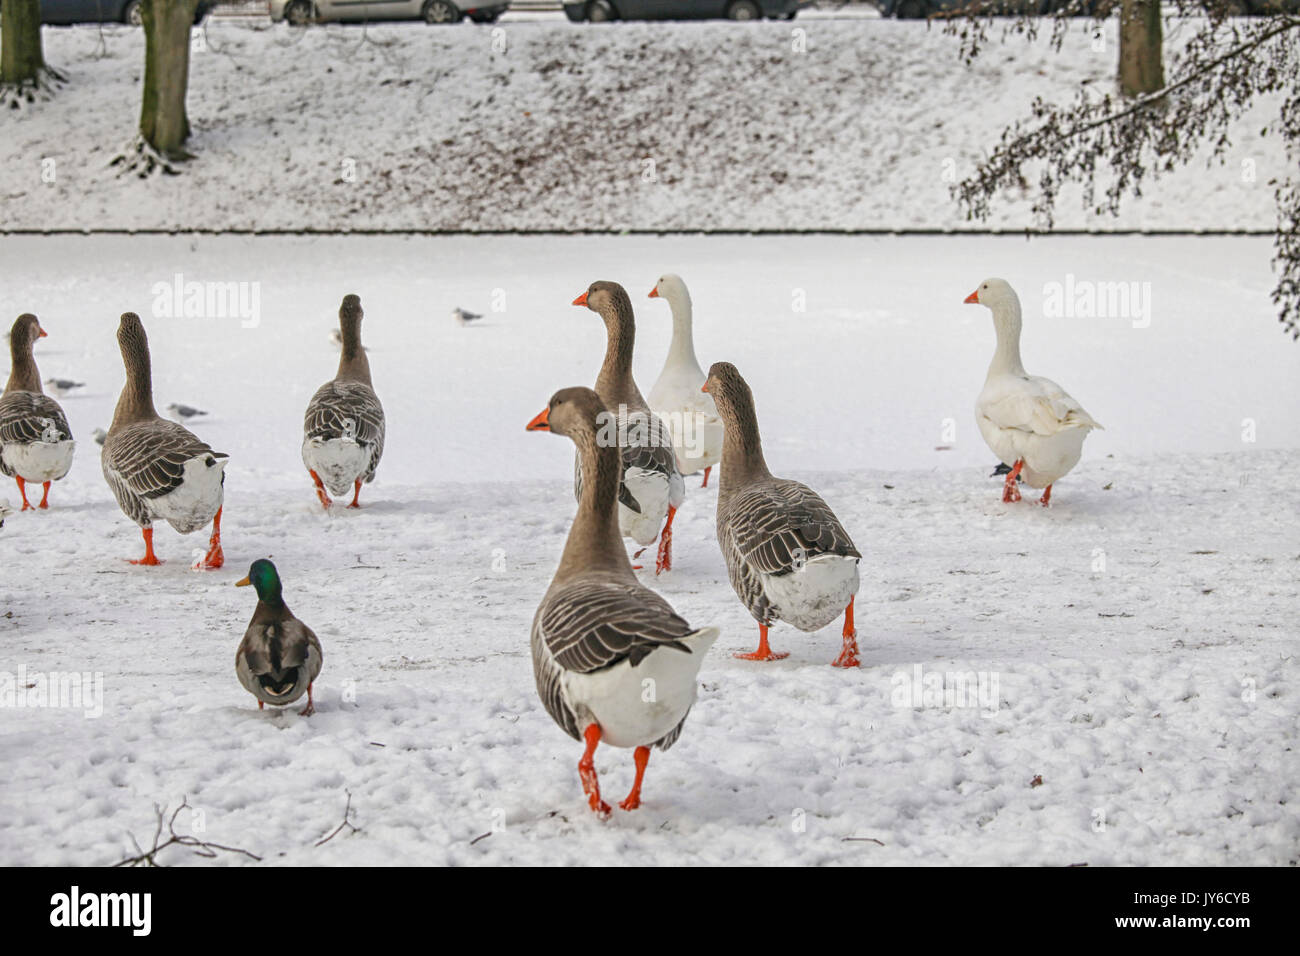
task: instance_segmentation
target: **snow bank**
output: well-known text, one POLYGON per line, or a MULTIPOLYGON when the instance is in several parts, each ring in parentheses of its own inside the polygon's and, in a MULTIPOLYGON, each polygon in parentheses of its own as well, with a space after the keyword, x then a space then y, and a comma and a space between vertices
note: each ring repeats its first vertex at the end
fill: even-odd
MULTIPOLYGON (((419 24, 291 30, 253 21, 212 19, 193 57, 189 107, 198 157, 179 178, 121 179, 109 165, 137 126, 143 57, 140 31, 90 28, 45 29, 46 57, 72 80, 56 101, 0 118, 0 228, 20 229, 621 230, 951 229, 965 225, 948 192, 1010 122, 1025 115, 1035 94, 1065 102, 1084 82, 1104 86, 1115 71, 1113 22, 1100 50, 1080 23, 1057 55, 1044 42, 995 44, 969 70, 957 60, 957 42, 923 23, 854 18, 753 24, 689 23, 583 25, 546 21, 431 28, 419 24)), ((1287 169, 1279 142, 1260 133, 1276 112, 1275 104, 1236 126, 1226 165, 1193 166, 1152 187, 1117 220, 1085 213, 1074 196, 1064 194, 1058 228, 1271 229, 1275 221, 1270 179, 1287 169)), ((1013 230, 1032 223, 1023 197, 1007 197, 992 225, 1013 230)))

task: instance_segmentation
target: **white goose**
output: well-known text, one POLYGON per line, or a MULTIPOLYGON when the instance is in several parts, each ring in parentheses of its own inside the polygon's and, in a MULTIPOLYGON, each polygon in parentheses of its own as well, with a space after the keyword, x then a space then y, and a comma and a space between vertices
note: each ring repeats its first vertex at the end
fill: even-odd
POLYGON ((33 347, 37 339, 47 335, 34 314, 22 314, 14 323, 10 334, 11 374, 0 401, 0 473, 15 478, 20 491, 23 512, 34 506, 46 510, 51 482, 67 475, 72 463, 75 446, 66 417, 60 405, 44 393, 33 354, 33 347), (33 506, 29 503, 25 491, 26 481, 42 483, 43 495, 39 505, 33 506))
POLYGON ((669 352, 661 373, 649 393, 648 402, 652 411, 665 422, 671 433, 679 471, 684 475, 704 471, 701 487, 706 487, 711 469, 722 458, 723 426, 712 397, 701 390, 706 377, 697 359, 693 343, 693 311, 691 298, 683 280, 677 274, 665 274, 658 281, 648 296, 663 298, 669 305, 674 324, 669 352))
POLYGON ((1083 442, 1090 430, 1103 428, 1080 405, 1054 381, 1026 373, 1020 355, 1022 316, 1019 298, 1007 281, 990 277, 963 301, 967 304, 981 304, 991 309, 998 343, 984 385, 976 403, 976 420, 983 438, 1000 460, 1010 468, 1005 480, 1003 502, 1020 501, 1017 478, 1021 478, 1031 487, 1045 489, 1039 503, 1048 507, 1053 484, 1071 470, 1080 459, 1083 442))
POLYGON ((591 809, 604 816, 611 808, 601 798, 593 757, 598 743, 635 748, 636 775, 632 790, 620 806, 627 811, 639 807, 641 786, 652 745, 666 751, 678 738, 696 696, 698 672, 705 654, 719 634, 716 627, 693 629, 660 595, 639 584, 623 548, 617 517, 617 502, 624 469, 619 449, 602 438, 607 405, 594 390, 579 387, 560 390, 526 428, 531 431, 550 431, 570 438, 576 446, 584 477, 579 505, 559 565, 532 623, 531 645, 536 685, 546 710, 563 730, 586 747, 578 771, 591 809))

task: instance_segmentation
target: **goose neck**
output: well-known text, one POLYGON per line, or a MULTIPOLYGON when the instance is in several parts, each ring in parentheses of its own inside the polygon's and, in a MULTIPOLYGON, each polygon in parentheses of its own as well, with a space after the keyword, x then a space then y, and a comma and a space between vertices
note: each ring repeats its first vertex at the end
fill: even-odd
POLYGON ((613 445, 600 445, 594 432, 576 439, 583 477, 581 497, 555 578, 556 582, 583 571, 598 570, 625 572, 625 576, 633 576, 618 525, 617 502, 621 471, 621 457, 619 449, 613 445))

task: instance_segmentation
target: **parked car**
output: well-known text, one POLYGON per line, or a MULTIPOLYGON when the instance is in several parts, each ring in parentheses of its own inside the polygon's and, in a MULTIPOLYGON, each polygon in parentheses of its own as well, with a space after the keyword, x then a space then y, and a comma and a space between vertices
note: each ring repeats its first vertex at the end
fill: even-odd
POLYGON ((578 0, 563 3, 564 12, 570 21, 604 22, 618 19, 627 20, 715 19, 724 18, 740 21, 752 21, 765 17, 771 19, 793 19, 800 8, 809 5, 810 0, 578 0))
MULTIPOLYGON (((82 23, 103 23, 118 22, 134 25, 141 25, 141 0, 40 0, 41 20, 42 24, 63 25, 82 23)), ((195 24, 200 23, 215 5, 216 0, 201 0, 196 11, 195 24)))
POLYGON ((491 23, 498 19, 509 5, 508 0, 497 0, 471 5, 475 0, 269 0, 271 21, 287 21, 290 25, 299 26, 314 22, 406 20, 421 20, 433 24, 457 23, 466 17, 477 23, 491 23))

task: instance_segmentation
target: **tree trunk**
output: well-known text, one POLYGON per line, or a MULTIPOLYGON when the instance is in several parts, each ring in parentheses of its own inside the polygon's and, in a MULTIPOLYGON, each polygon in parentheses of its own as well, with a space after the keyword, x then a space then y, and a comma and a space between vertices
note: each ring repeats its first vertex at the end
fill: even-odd
POLYGON ((1159 0, 1122 0, 1120 16, 1119 77, 1122 95, 1129 97, 1154 92, 1164 87, 1164 77, 1162 51, 1162 20, 1159 0))
POLYGON ((41 72, 45 69, 40 28, 40 0, 4 0, 0 13, 0 84, 9 87, 38 86, 41 72))
POLYGON ((185 105, 188 81, 191 26, 195 16, 198 0, 143 0, 141 9, 146 40, 146 57, 140 131, 143 140, 157 153, 169 160, 187 159, 190 155, 183 148, 190 131, 185 105))

